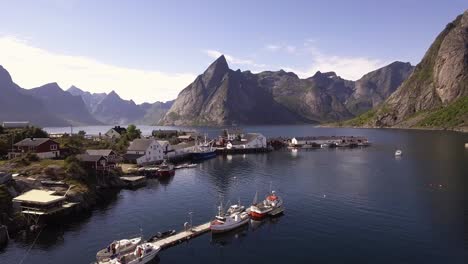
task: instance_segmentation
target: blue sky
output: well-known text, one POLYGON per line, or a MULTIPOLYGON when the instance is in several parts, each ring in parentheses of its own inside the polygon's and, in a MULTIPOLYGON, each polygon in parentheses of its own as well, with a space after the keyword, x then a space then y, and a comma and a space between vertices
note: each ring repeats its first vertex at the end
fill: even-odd
POLYGON ((0 64, 7 68, 16 82, 23 87, 28 88, 56 81, 65 89, 72 84, 93 92, 109 92, 114 89, 125 98, 139 102, 172 99, 214 60, 221 53, 227 54, 231 68, 254 71, 286 69, 294 71, 302 77, 310 76, 317 70, 327 71, 333 70, 345 78, 356 79, 365 73, 396 60, 417 64, 438 33, 468 6, 465 1, 458 0, 442 1, 366 1, 214 1, 82 1, 76 0, 8 1, 0 0, 1 19, 0 28, 0 64))

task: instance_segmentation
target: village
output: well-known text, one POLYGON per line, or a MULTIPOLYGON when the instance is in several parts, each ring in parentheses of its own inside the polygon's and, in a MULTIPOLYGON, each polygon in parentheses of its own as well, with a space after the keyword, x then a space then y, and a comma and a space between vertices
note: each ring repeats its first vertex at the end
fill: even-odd
POLYGON ((177 169, 195 168, 199 162, 221 155, 256 153, 264 153, 280 149, 310 149, 319 148, 362 147, 371 144, 364 137, 332 136, 281 138, 267 138, 259 133, 245 133, 237 128, 221 130, 218 137, 209 139, 206 135, 194 131, 172 130, 154 130, 149 136, 143 136, 136 126, 132 125, 125 127, 117 126, 110 128, 105 134, 87 135, 83 130, 76 133, 49 134, 24 122, 3 122, 0 132, 0 138, 11 144, 7 151, 3 150, 4 158, 0 163, 0 244, 5 244, 9 236, 22 230, 35 231, 52 219, 66 217, 92 208, 100 199, 102 193, 107 189, 137 188, 145 185, 148 179, 164 180, 175 175, 177 169))

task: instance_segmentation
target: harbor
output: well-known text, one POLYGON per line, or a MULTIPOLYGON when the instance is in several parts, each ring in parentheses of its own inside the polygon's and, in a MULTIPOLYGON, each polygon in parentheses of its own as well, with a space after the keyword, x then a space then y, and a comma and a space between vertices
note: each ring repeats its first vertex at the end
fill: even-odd
MULTIPOLYGON (((147 178, 146 185, 130 190, 123 189, 89 213, 53 222, 36 231, 12 236, 0 257, 6 263, 16 263, 26 255, 24 263, 47 262, 54 263, 73 255, 69 263, 88 263, 94 260, 97 251, 116 239, 130 238, 142 228, 144 238, 148 239, 159 231, 176 229, 178 234, 185 231, 183 224, 191 221, 188 212, 192 212, 194 227, 214 219, 221 196, 225 202, 237 202, 240 196, 242 204, 250 206, 257 190, 260 198, 267 193, 271 182, 287 202, 287 210, 283 217, 254 221, 244 227, 225 234, 213 235, 208 231, 188 240, 161 240, 173 245, 162 247, 155 262, 166 263, 181 263, 193 261, 235 263, 245 258, 258 262, 264 261, 266 255, 270 261, 288 261, 277 252, 284 250, 284 245, 292 245, 290 252, 307 260, 321 254, 315 252, 303 254, 308 250, 291 237, 308 240, 316 246, 318 251, 332 254, 336 249, 345 246, 340 241, 351 238, 356 246, 345 244, 355 252, 345 252, 346 256, 357 260, 364 252, 359 248, 364 245, 367 250, 380 250, 381 242, 366 243, 367 239, 371 240, 375 232, 380 232, 393 248, 398 248, 405 257, 416 257, 413 253, 398 246, 401 241, 391 237, 410 233, 413 238, 409 240, 419 249, 418 253, 431 254, 422 245, 429 245, 433 250, 444 248, 442 241, 449 241, 451 237, 441 237, 441 243, 427 240, 423 243, 418 242, 428 224, 421 219, 428 216, 409 209, 419 207, 410 197, 416 195, 422 199, 431 199, 437 196, 461 197, 452 187, 452 183, 437 173, 444 163, 436 162, 441 156, 429 156, 414 149, 428 149, 427 140, 441 141, 459 148, 455 162, 457 171, 463 171, 465 164, 463 160, 465 139, 454 134, 450 137, 440 135, 436 132, 409 131, 404 134, 398 134, 389 142, 385 131, 362 130, 348 131, 336 131, 325 129, 312 129, 299 133, 287 133, 279 128, 273 135, 265 129, 259 131, 269 139, 282 137, 287 140, 295 137, 334 134, 363 135, 373 143, 370 147, 336 148, 320 148, 296 152, 287 146, 266 153, 217 155, 202 162, 187 161, 174 165, 175 176, 147 178), (401 226, 401 230, 362 230, 362 223, 378 226, 401 226), (375 192, 387 193, 389 181, 398 190, 399 196, 374 195, 375 192), (423 160, 431 160, 430 164, 415 171, 412 166, 423 160), (397 160, 394 155, 397 149, 401 149, 405 155, 397 160), (410 136, 416 145, 402 144, 410 136), (343 227, 352 231, 342 234, 343 227), (408 180, 414 181, 414 185, 408 185, 408 180), (398 212, 400 218, 391 217, 398 212), (192 168, 187 165, 198 164, 192 168)), ((60 186, 60 179, 57 184, 44 182, 46 188, 62 188, 57 194, 63 195, 68 189, 60 186)), ((450 170, 451 177, 462 179, 463 175, 450 170)), ((451 229, 456 230, 462 227, 453 219, 451 229)), ((463 252, 453 248, 450 254, 460 256, 463 252)), ((215 138, 219 131, 207 132, 209 138, 215 138)), ((330 260, 319 257, 320 262, 330 260)), ((100 187, 99 192, 106 191, 100 187)))

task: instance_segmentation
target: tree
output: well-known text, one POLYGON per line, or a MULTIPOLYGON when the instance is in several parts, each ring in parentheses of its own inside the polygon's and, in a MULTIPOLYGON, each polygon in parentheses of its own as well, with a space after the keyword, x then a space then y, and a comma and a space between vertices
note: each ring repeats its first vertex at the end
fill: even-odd
POLYGON ((141 131, 138 129, 137 129, 135 125, 132 124, 128 126, 126 134, 128 140, 131 141, 133 140, 141 137, 141 131))
POLYGON ((84 130, 80 130, 78 133, 78 136, 83 137, 87 134, 86 133, 84 130))

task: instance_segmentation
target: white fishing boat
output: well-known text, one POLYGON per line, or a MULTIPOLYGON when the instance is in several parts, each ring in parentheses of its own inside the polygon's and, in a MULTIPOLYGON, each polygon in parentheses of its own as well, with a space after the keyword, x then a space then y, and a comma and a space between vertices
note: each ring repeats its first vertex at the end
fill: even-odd
POLYGON ((224 214, 222 206, 218 206, 218 214, 215 218, 210 224, 210 228, 213 234, 214 233, 220 233, 229 231, 244 225, 248 223, 250 218, 248 213, 244 212, 237 212, 233 214, 229 215, 224 214))
POLYGON ((396 150, 395 155, 396 156, 402 156, 402 151, 400 150, 396 150))
POLYGON ((124 239, 116 241, 113 241, 108 247, 97 252, 96 257, 96 259, 98 262, 102 260, 108 259, 112 259, 131 252, 135 250, 135 249, 142 241, 142 237, 135 237, 137 238, 128 239, 124 239))
POLYGON ((160 247, 154 245, 150 243, 144 243, 137 246, 133 252, 120 256, 120 257, 107 260, 97 263, 100 264, 144 264, 149 262, 156 257, 160 250, 160 247))

